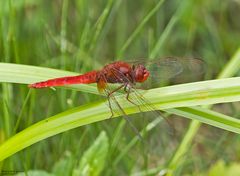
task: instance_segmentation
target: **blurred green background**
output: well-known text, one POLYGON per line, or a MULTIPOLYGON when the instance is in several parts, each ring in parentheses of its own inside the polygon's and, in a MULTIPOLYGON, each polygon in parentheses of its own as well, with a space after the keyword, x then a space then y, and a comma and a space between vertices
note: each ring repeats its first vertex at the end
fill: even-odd
MULTIPOLYGON (((117 60, 123 60, 143 58, 153 59, 168 56, 193 57, 202 58, 208 67, 202 79, 214 79, 240 46, 240 0, 218 0, 140 0, 136 1, 120 0, 55 0, 51 1, 45 0, 38 1, 32 0, 0 0, 0 61, 4 62, 49 67, 82 73, 94 69, 98 69, 105 64, 117 60)), ((136 135, 121 117, 77 128, 47 139, 40 142, 12 156, 0 164, 1 170, 18 170, 22 171, 35 170, 42 170, 60 175, 64 172, 69 172, 62 175, 71 175, 74 167, 85 163, 82 159, 87 156, 86 152, 96 151, 95 159, 105 163, 94 174, 99 175, 154 175, 166 166, 182 139, 189 124, 189 120, 174 116, 170 119, 177 133, 173 136, 169 134, 169 128, 165 123, 158 125, 146 135, 145 143, 136 139, 136 135), (94 143, 101 132, 99 140, 101 145, 94 143), (102 158, 103 153, 108 153, 102 158)), ((47 89, 34 91, 29 94, 29 90, 26 85, 8 84, 2 84, 0 88, 0 143, 21 130, 45 118, 77 106, 103 99, 100 96, 60 89, 54 91, 47 89)), ((187 160, 179 166, 177 175, 202 175, 230 167, 239 168, 238 162, 240 158, 240 138, 236 135, 204 124, 195 137, 191 148, 186 155, 187 160)), ((240 103, 215 105, 213 109, 235 117, 240 117, 240 103)), ((143 118, 144 114, 134 116, 133 123, 138 129, 142 129, 155 117, 143 118)), ((82 170, 81 165, 77 169, 82 170)), ((78 176, 78 170, 74 172, 78 176)))

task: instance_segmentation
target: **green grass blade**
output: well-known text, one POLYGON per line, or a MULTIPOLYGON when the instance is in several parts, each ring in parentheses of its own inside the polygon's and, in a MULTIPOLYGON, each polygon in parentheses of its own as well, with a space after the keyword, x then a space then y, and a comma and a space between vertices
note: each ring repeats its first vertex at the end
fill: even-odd
MULTIPOLYGON (((68 7, 68 2, 69 4, 68 0, 64 0, 63 2, 62 9, 61 24, 61 28, 60 37, 61 35, 60 48, 61 52, 64 56, 65 52, 66 54, 67 48, 66 36, 67 32, 67 23, 68 7)), ((65 63, 65 59, 66 58, 62 59, 63 63, 64 66, 65 63)))
POLYGON ((195 120, 197 120, 206 124, 207 124, 218 127, 225 130, 240 134, 240 120, 228 116, 205 108, 199 107, 182 107, 178 108, 166 110, 167 112, 175 114, 195 120))
POLYGON ((183 84, 165 87, 154 89, 152 89, 143 93, 146 98, 152 102, 155 106, 159 106, 159 108, 172 108, 181 106, 182 107, 189 106, 204 105, 228 102, 234 102, 231 100, 239 101, 239 85, 240 77, 236 77, 232 78, 228 78, 216 80, 203 81, 199 82, 183 84))
POLYGON ((157 57, 158 54, 160 50, 165 42, 167 38, 171 32, 174 26, 178 20, 180 18, 176 15, 174 15, 169 22, 163 33, 159 39, 156 43, 150 54, 150 58, 154 58, 157 57))
POLYGON ((118 57, 122 56, 122 55, 125 51, 127 48, 140 32, 143 28, 144 26, 150 19, 159 9, 165 0, 160 0, 154 8, 144 17, 142 21, 134 31, 124 44, 120 50, 118 54, 118 57))
POLYGON ((102 31, 106 22, 112 7, 114 2, 113 0, 108 0, 108 2, 102 13, 97 21, 97 22, 94 27, 94 32, 90 48, 90 51, 93 51, 93 48, 96 47, 96 44, 99 38, 100 34, 102 31))
POLYGON ((238 48, 238 49, 232 58, 228 63, 223 71, 219 74, 218 78, 225 78, 233 76, 239 71, 240 65, 240 48, 238 48))
POLYGON ((166 41, 169 36, 174 28, 174 27, 180 18, 182 14, 186 9, 189 5, 190 1, 182 1, 180 5, 175 13, 171 18, 169 22, 165 28, 163 32, 157 41, 154 47, 150 53, 150 58, 152 59, 157 57, 160 52, 161 48, 162 50, 163 45, 166 41))

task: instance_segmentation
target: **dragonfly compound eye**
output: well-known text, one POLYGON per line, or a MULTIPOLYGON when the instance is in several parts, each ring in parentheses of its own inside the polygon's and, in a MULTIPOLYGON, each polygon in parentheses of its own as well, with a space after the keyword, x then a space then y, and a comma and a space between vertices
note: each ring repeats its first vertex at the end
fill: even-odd
POLYGON ((138 65, 135 70, 134 73, 135 71, 135 78, 136 82, 142 82, 146 81, 149 76, 149 71, 142 65, 138 65))

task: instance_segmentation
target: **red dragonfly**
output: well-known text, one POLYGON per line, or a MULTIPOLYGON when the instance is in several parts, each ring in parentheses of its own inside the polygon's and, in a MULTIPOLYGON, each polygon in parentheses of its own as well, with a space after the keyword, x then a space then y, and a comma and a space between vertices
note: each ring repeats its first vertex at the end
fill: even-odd
MULTIPOLYGON (((135 88, 137 83, 142 83, 146 81, 150 78, 155 78, 155 81, 164 78, 165 80, 174 76, 180 73, 185 70, 193 71, 198 73, 203 71, 202 70, 203 61, 199 59, 186 59, 169 57, 161 59, 150 61, 126 62, 122 61, 118 61, 105 65, 101 70, 97 70, 91 71, 81 75, 75 76, 70 76, 51 79, 41 82, 34 83, 29 85, 30 88, 41 88, 61 86, 75 84, 86 84, 97 83, 97 88, 100 93, 104 92, 108 99, 109 107, 111 111, 112 116, 114 116, 110 101, 111 96, 123 116, 126 117, 126 115, 116 100, 113 96, 114 92, 123 89, 126 94, 126 99, 131 103, 139 107, 136 102, 141 103, 150 110, 154 110, 141 95, 139 95, 135 88), (109 89, 108 83, 117 83, 120 85, 114 89, 109 89), (136 96, 134 96, 135 101, 129 98, 129 96, 133 89, 136 96)), ((139 135, 138 130, 130 123, 134 131, 139 135)), ((128 121, 130 119, 124 118, 128 121)))
MULTIPOLYGON (((131 87, 137 83, 143 83, 150 77, 148 76, 157 78, 161 77, 168 77, 164 79, 168 79, 171 77, 175 76, 180 73, 184 70, 188 69, 193 70, 198 72, 202 67, 203 62, 201 59, 193 58, 186 58, 188 59, 180 58, 168 57, 162 59, 151 61, 134 61, 132 62, 118 61, 105 65, 101 70, 97 70, 91 71, 81 75, 75 76, 70 76, 51 79, 44 81, 31 84, 27 87, 34 88, 41 88, 61 86, 75 84, 86 84, 97 83, 98 90, 101 92, 107 87, 107 83, 118 83, 122 85, 121 88, 129 86, 131 87), (156 73, 161 74, 156 76, 156 73)), ((116 91, 120 89, 119 87, 116 91)))
MULTIPOLYGON (((130 62, 118 61, 105 65, 101 70, 97 70, 91 71, 81 75, 75 76, 70 76, 51 79, 41 82, 34 83, 29 85, 30 88, 41 88, 61 86, 75 84, 86 84, 97 83, 98 92, 102 93, 104 90, 108 99, 113 95, 113 93, 123 88, 126 93, 126 99, 133 104, 135 104, 129 97, 131 90, 136 87, 136 83, 142 83, 148 80, 149 77, 157 79, 163 78, 166 79, 170 78, 180 73, 185 70, 188 70, 196 72, 202 72, 202 68, 203 62, 201 59, 191 58, 186 59, 182 58, 167 57, 162 59, 150 61, 144 61, 130 62), (116 83, 120 84, 118 87, 111 91, 107 83, 116 83)), ((109 101, 109 106, 113 115, 110 102, 109 101)))
POLYGON ((125 88, 130 85, 134 85, 138 82, 141 83, 147 80, 150 74, 148 70, 142 64, 136 65, 131 65, 128 63, 120 61, 117 61, 104 66, 101 70, 97 71, 91 71, 81 75, 75 76, 71 76, 56 78, 41 82, 34 83, 29 85, 30 88, 42 88, 60 86, 68 85, 73 84, 86 84, 97 83, 97 85, 99 92, 101 92, 106 89, 107 83, 118 83, 122 85, 114 91, 114 92, 124 87, 125 88))
MULTIPOLYGON (((29 85, 30 88, 41 88, 61 86, 75 84, 86 84, 97 83, 97 87, 99 92, 103 92, 103 91, 107 92, 107 94, 108 100, 112 94, 122 88, 124 88, 124 91, 127 92, 127 100, 134 104, 136 104, 134 102, 129 99, 129 94, 132 87, 137 83, 141 83, 147 80, 150 74, 148 70, 141 64, 136 65, 127 63, 122 61, 117 61, 104 66, 101 70, 97 71, 91 71, 81 75, 75 76, 71 76, 63 77, 52 79, 46 81, 34 83, 29 85), (121 85, 115 89, 111 91, 107 90, 107 83, 118 83, 121 85)), ((111 110, 112 115, 113 117, 113 114, 110 102, 109 101, 109 106, 111 110)))

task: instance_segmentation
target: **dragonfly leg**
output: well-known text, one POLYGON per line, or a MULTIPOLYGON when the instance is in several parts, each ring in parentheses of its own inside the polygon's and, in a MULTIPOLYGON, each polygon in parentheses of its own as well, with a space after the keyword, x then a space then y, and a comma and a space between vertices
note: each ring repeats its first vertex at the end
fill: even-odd
POLYGON ((107 93, 107 97, 109 105, 110 111, 111 111, 111 115, 110 118, 112 118, 114 114, 112 108, 110 100, 110 98, 114 92, 118 91, 119 90, 125 86, 126 85, 122 85, 118 87, 110 92, 107 93))
POLYGON ((113 112, 110 100, 110 96, 107 96, 109 106, 110 112, 111 110, 111 114, 110 118, 112 118, 114 114, 113 113, 113 112))
POLYGON ((114 93, 124 87, 126 85, 122 84, 124 85, 121 85, 115 89, 108 93, 108 97, 109 97, 114 93))
POLYGON ((126 97, 127 101, 128 101, 134 105, 138 107, 139 111, 141 111, 140 106, 131 100, 130 97, 131 87, 129 87, 128 91, 127 88, 128 85, 126 84, 124 88, 124 90, 127 94, 126 97))

